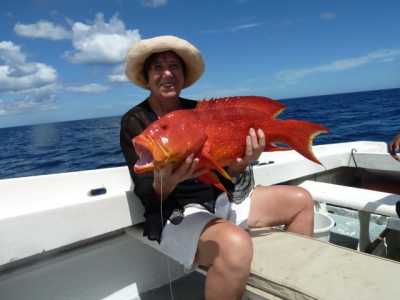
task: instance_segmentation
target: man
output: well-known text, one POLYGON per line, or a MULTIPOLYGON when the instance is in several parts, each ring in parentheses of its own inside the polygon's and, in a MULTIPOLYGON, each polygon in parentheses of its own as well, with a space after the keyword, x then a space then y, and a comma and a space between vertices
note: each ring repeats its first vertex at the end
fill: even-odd
POLYGON ((288 186, 254 187, 250 163, 259 157, 265 147, 265 137, 262 130, 251 129, 246 139, 246 155, 227 168, 227 172, 236 179, 236 186, 231 183, 224 183, 231 194, 222 193, 211 185, 200 183, 196 178, 204 172, 197 167, 198 161, 193 152, 178 168, 169 165, 150 174, 134 174, 133 167, 138 158, 131 143, 132 138, 139 134, 152 122, 172 111, 179 109, 190 109, 195 107, 196 101, 180 98, 181 90, 191 85, 199 79, 204 70, 204 64, 199 50, 188 41, 172 36, 162 36, 154 38, 142 40, 134 45, 128 52, 126 64, 126 75, 135 84, 150 91, 149 97, 126 113, 121 120, 121 146, 135 185, 135 192, 145 206, 145 233, 150 239, 159 241, 163 249, 171 256, 189 268, 196 264, 208 267, 205 290, 206 299, 241 299, 250 270, 253 251, 252 244, 247 228, 281 225, 286 225, 287 230, 303 234, 312 235, 313 229, 313 202, 309 193, 300 187, 288 186), (172 218, 176 211, 181 211, 184 216, 183 221, 179 222, 172 218), (229 199, 235 198, 235 202, 230 202, 229 199))
POLYGON ((400 134, 399 132, 388 145, 388 151, 395 159, 400 161, 400 157, 396 154, 400 151, 400 134))

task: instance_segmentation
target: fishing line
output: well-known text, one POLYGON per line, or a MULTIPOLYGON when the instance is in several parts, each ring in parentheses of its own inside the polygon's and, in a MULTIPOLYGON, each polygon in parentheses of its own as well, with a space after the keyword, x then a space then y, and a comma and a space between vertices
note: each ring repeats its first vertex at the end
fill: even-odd
MULTIPOLYGON (((160 185, 161 183, 160 192, 160 211, 161 225, 162 227, 164 223, 163 208, 163 176, 162 172, 159 173, 160 179, 160 185)), ((169 258, 166 254, 165 257, 167 264, 167 270, 169 282, 169 287, 170 299, 173 300, 174 300, 174 296, 173 291, 171 274, 169 258)))

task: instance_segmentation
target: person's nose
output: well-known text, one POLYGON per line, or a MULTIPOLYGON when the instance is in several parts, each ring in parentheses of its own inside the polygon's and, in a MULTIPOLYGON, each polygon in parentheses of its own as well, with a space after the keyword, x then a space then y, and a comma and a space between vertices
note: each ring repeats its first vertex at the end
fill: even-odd
POLYGON ((170 69, 166 68, 167 69, 164 69, 163 75, 166 77, 172 77, 173 75, 172 71, 170 69))

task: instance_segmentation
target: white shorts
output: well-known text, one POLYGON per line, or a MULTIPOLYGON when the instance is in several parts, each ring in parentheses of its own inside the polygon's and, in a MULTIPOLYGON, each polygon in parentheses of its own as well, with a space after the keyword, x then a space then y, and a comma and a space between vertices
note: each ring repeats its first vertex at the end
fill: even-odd
POLYGON ((252 191, 248 197, 239 204, 229 202, 226 193, 221 194, 217 199, 215 205, 215 214, 210 212, 202 206, 198 204, 191 204, 185 207, 183 220, 180 224, 174 225, 169 220, 163 228, 160 246, 163 252, 183 265, 186 269, 190 270, 193 266, 194 259, 197 251, 198 242, 201 234, 205 226, 211 221, 217 218, 225 219, 243 228, 248 229, 247 222, 250 206, 252 191))

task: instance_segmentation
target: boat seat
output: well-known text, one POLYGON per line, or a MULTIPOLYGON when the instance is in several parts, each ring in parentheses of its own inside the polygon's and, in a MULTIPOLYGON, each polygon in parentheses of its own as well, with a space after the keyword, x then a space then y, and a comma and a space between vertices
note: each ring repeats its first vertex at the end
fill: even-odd
MULTIPOLYGON (((397 281, 400 273, 400 263, 345 248, 307 237, 273 229, 251 230, 254 248, 254 256, 246 290, 251 295, 256 295, 255 299, 325 299, 329 300, 346 299, 397 299, 400 292, 400 286, 397 281)), ((127 234, 140 239, 147 244, 158 249, 158 243, 150 241, 143 237, 141 227, 134 226, 126 230, 127 234)), ((198 270, 204 274, 204 270, 198 270)))

